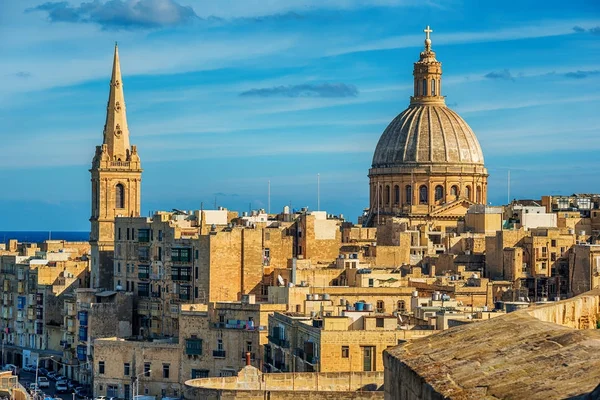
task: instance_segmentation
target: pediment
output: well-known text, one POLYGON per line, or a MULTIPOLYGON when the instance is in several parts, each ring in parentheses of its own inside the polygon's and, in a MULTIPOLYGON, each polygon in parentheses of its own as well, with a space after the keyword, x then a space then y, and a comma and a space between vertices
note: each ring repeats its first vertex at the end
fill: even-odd
POLYGON ((466 199, 459 199, 449 203, 448 203, 435 210, 431 212, 430 216, 435 217, 442 217, 446 216, 451 217, 462 217, 466 214, 469 207, 476 204, 466 199))

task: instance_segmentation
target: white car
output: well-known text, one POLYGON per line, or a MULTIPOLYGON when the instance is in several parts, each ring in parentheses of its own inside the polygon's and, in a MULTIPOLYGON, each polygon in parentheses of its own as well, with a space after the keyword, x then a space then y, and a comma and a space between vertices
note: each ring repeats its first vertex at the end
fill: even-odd
POLYGON ((47 377, 38 377, 38 387, 41 388, 48 388, 50 387, 50 383, 47 377))
POLYGON ((55 385, 55 389, 57 393, 65 393, 68 391, 68 387, 66 382, 64 381, 58 381, 55 385))

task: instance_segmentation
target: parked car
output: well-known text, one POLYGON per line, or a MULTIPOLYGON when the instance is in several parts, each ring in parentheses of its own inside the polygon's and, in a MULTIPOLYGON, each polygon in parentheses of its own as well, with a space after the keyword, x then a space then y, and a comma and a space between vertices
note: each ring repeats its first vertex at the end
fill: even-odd
POLYGON ((36 369, 36 366, 34 365, 26 365, 22 370, 26 372, 30 372, 35 373, 36 369))
POLYGON ((64 381, 66 383, 67 378, 65 376, 61 375, 57 375, 56 374, 55 379, 57 382, 62 381, 64 381))
POLYGON ((55 385, 55 389, 57 393, 65 393, 68 391, 68 387, 65 381, 57 381, 57 383, 55 385))
POLYGON ((46 375, 48 379, 55 380, 56 374, 56 372, 52 371, 53 372, 48 372, 46 375))
POLYGON ((72 390, 73 390, 80 385, 79 384, 77 381, 72 380, 68 380, 67 384, 69 389, 72 390))
POLYGON ((44 368, 39 368, 38 371, 38 375, 46 376, 48 374, 48 370, 44 368))
POLYGON ((48 388, 50 387, 50 383, 47 377, 38 377, 38 381, 37 383, 39 388, 48 388))
POLYGON ((39 389, 37 384, 34 382, 32 382, 30 383, 28 388, 30 392, 34 392, 38 390, 39 389))

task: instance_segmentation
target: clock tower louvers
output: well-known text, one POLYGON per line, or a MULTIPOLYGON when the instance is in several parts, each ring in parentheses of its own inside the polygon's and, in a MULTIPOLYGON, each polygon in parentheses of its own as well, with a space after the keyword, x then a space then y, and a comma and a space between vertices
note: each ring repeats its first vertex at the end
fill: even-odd
POLYGON ((90 171, 92 187, 91 228, 90 240, 92 255, 91 278, 93 288, 113 289, 113 278, 114 225, 114 221, 116 216, 139 216, 141 200, 141 179, 142 169, 136 146, 130 146, 122 79, 121 75, 118 48, 115 44, 113 67, 103 135, 103 142, 101 146, 97 146, 90 171))

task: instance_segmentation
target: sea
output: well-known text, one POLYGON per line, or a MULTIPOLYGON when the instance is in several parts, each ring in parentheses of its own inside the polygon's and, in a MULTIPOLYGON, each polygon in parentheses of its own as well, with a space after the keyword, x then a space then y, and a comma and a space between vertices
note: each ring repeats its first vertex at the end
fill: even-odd
POLYGON ((53 240, 80 241, 89 241, 90 232, 86 231, 0 231, 0 243, 7 243, 11 239, 15 239, 19 242, 40 243, 50 239, 53 240))

